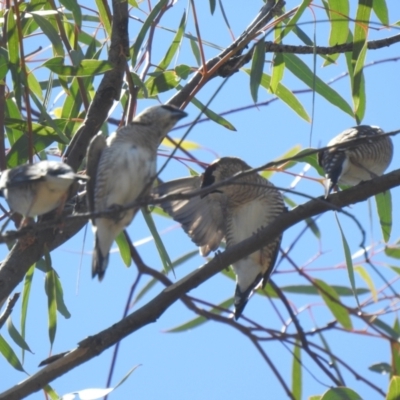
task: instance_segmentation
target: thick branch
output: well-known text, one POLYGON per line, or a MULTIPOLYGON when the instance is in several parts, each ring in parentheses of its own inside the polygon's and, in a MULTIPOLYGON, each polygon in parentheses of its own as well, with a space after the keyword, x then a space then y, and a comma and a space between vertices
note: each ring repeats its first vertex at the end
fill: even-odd
POLYGON ((285 231, 285 230, 303 220, 325 212, 331 209, 333 204, 334 208, 343 207, 366 200, 371 196, 400 185, 400 169, 388 174, 344 191, 331 195, 328 202, 320 197, 306 203, 287 213, 280 215, 274 222, 251 237, 219 254, 201 268, 196 270, 176 283, 168 287, 146 305, 109 328, 80 342, 78 347, 45 367, 41 370, 18 385, 1 394, 0 400, 17 400, 41 389, 48 383, 79 365, 97 356, 105 350, 130 334, 146 325, 155 321, 176 301, 182 296, 236 261, 250 254, 285 231))

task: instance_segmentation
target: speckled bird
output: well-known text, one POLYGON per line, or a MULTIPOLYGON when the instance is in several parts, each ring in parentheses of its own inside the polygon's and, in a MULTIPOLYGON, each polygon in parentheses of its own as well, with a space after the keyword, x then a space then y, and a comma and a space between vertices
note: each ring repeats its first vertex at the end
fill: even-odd
MULTIPOLYGON (((150 189, 151 180, 156 176, 156 161, 157 149, 163 139, 178 120, 188 115, 175 107, 165 105, 149 107, 134 118, 132 122, 120 128, 106 139, 101 133, 95 136, 88 147, 87 160, 87 173, 91 179, 87 186, 87 193, 88 205, 91 212, 124 207, 135 201, 141 195, 146 195, 150 189)), ((95 241, 92 264, 92 276, 102 280, 108 264, 109 252, 113 242, 118 235, 132 220, 137 210, 133 208, 121 212, 117 218, 96 218, 92 219, 95 241)))
POLYGON ((57 208, 61 212, 68 196, 69 189, 74 182, 87 179, 87 176, 76 174, 70 166, 62 162, 44 160, 37 163, 23 165, 3 171, 0 178, 0 195, 6 199, 11 210, 20 214, 25 217, 21 224, 22 227, 26 222, 26 218, 33 217, 45 214, 57 208))
POLYGON ((327 146, 345 144, 350 141, 356 139, 360 139, 360 142, 350 146, 337 147, 329 150, 322 151, 318 153, 318 159, 319 165, 323 167, 326 179, 325 184, 325 198, 329 195, 330 191, 338 184, 349 185, 353 186, 363 181, 369 180, 382 175, 389 165, 393 156, 393 144, 390 137, 384 136, 378 139, 370 139, 385 134, 383 130, 376 126, 360 125, 346 130, 331 140, 327 146))
MULTIPOLYGON (((177 221, 181 223, 183 228, 195 244, 199 246, 201 255, 206 256, 212 251, 217 250, 223 238, 228 248, 250 237, 261 228, 267 226, 278 216, 286 210, 282 196, 272 183, 255 172, 233 180, 234 183, 218 187, 210 193, 185 200, 169 201, 161 204, 162 208, 177 221)), ((279 250, 282 237, 280 236, 264 246, 259 250, 233 264, 233 269, 237 278, 237 283, 234 301, 235 309, 234 314, 236 320, 240 317, 247 302, 255 289, 266 284, 273 270, 279 250)), ((164 183, 155 188, 154 192, 161 196, 169 194, 184 193, 208 187, 215 183, 223 181, 242 171, 251 170, 250 166, 240 159, 232 157, 224 157, 211 163, 202 176, 184 178, 164 183)))

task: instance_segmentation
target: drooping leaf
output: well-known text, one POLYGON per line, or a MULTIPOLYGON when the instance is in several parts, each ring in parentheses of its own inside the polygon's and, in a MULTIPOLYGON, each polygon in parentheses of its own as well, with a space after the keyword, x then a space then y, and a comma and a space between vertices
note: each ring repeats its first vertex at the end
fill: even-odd
POLYGON ((24 339, 21 335, 17 330, 12 322, 11 315, 7 320, 7 326, 8 332, 10 336, 17 345, 24 350, 26 350, 32 353, 28 345, 24 339))
POLYGON ((116 237, 115 241, 119 249, 120 255, 124 263, 127 267, 130 267, 132 259, 131 258, 130 246, 129 245, 126 237, 124 233, 125 232, 120 232, 120 234, 116 237))
MULTIPOLYGON (((137 61, 137 57, 139 53, 141 47, 149 29, 155 20, 157 16, 161 10, 168 2, 168 0, 160 0, 153 8, 144 22, 140 31, 134 43, 132 50, 132 61, 131 59, 132 66, 135 66, 137 61)), ((108 35, 111 36, 111 33, 108 35)), ((96 3, 100 1, 98 0, 96 3)))
POLYGON ((329 102, 348 114, 352 117, 354 117, 354 113, 348 103, 334 90, 328 85, 319 78, 314 73, 300 58, 293 54, 286 53, 284 56, 285 60, 285 64, 288 70, 292 72, 295 76, 304 82, 304 83, 323 97, 329 102), (314 79, 315 81, 315 88, 314 85, 314 79))
POLYGON ((361 277, 367 285, 369 288, 374 301, 376 302, 378 301, 377 292, 375 288, 374 283, 367 271, 363 267, 359 266, 358 265, 355 269, 355 270, 361 277))
POLYGON ((253 52, 251 69, 250 74, 250 90, 254 103, 257 103, 258 97, 258 91, 261 81, 263 73, 265 58, 265 42, 263 37, 258 42, 254 48, 254 52, 253 52))
MULTIPOLYGON (((149 97, 154 97, 161 93, 162 93, 177 87, 179 85, 180 79, 174 71, 166 71, 162 73, 158 73, 154 76, 150 76, 145 83, 147 89, 147 93, 149 97)), ((140 98, 144 97, 141 91, 138 96, 140 98)))
POLYGON ((295 400, 301 400, 302 396, 302 376, 301 353, 301 347, 299 341, 296 341, 293 352, 292 375, 292 395, 295 400))
POLYGON ((25 372, 23 368, 21 363, 13 350, 1 335, 0 336, 0 352, 8 362, 11 366, 12 366, 17 370, 23 372, 25 372))
POLYGON ((52 348, 55 338, 57 326, 57 300, 56 296, 55 271, 52 269, 46 273, 45 282, 45 291, 47 296, 48 304, 48 328, 50 343, 52 348))
POLYGON ((372 4, 374 12, 383 25, 389 25, 389 15, 386 0, 374 0, 372 4))
POLYGON ((375 195, 375 199, 381 228, 384 241, 387 243, 389 241, 392 228, 392 201, 391 194, 390 190, 385 191, 385 192, 375 195))
POLYGON ((318 290, 325 303, 334 316, 337 320, 344 328, 349 330, 352 329, 352 324, 349 313, 345 307, 340 303, 340 299, 337 293, 332 287, 321 280, 317 279, 314 279, 314 283, 315 283, 318 290))
MULTIPOLYGON (((319 295, 318 289, 314 286, 310 285, 288 285, 283 287, 282 285, 281 290, 285 292, 298 294, 311 295, 319 295)), ((334 289, 336 293, 340 296, 353 296, 354 294, 353 290, 349 287, 334 285, 329 286, 334 289)), ((369 290, 365 288, 357 288, 356 290, 358 295, 366 294, 369 293, 369 290)))
POLYGON ((142 214, 151 233, 154 239, 154 241, 164 268, 165 274, 172 270, 174 272, 173 266, 171 262, 170 258, 154 223, 153 219, 150 213, 144 208, 142 208, 142 214))
POLYGON ((301 4, 298 7, 296 11, 292 17, 286 25, 286 26, 281 33, 279 42, 291 31, 293 30, 297 23, 297 22, 303 14, 306 8, 308 7, 312 0, 303 0, 301 4))
POLYGON ((341 236, 343 248, 345 256, 347 270, 352 289, 358 306, 360 307, 359 299, 358 299, 355 282, 353 265, 352 258, 349 246, 347 242, 347 240, 344 234, 338 217, 336 212, 335 211, 335 216, 339 229, 341 236))

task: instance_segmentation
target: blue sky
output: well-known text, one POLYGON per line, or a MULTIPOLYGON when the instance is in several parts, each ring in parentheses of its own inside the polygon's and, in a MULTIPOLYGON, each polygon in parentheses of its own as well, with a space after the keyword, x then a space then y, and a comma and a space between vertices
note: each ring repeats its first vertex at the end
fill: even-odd
MULTIPOLYGON (((211 321, 185 333, 168 333, 164 332, 193 318, 194 314, 178 301, 156 322, 131 335, 122 341, 114 375, 114 384, 137 364, 141 365, 123 385, 110 395, 109 399, 229 399, 260 397, 275 399, 285 398, 285 394, 270 369, 247 338, 228 326, 211 321)), ((93 237, 89 226, 52 253, 52 263, 62 281, 65 302, 72 316, 68 321, 59 316, 53 354, 69 350, 84 338, 110 326, 121 318, 130 288, 137 274, 135 266, 125 267, 115 246, 105 278, 101 283, 91 279, 90 268, 93 237)), ((202 162, 212 162, 217 156, 239 156, 254 167, 278 158, 296 145, 306 148, 309 144, 311 126, 279 100, 267 106, 230 114, 225 117, 237 128, 234 132, 212 122, 205 122, 194 127, 187 139, 203 147, 192 153, 202 162)), ((327 282, 351 287, 344 266, 344 255, 339 232, 333 213, 326 213, 317 220, 322 235, 319 242, 311 232, 305 233, 291 254, 297 265, 306 267, 311 275, 327 282)), ((400 87, 397 62, 385 62, 365 69, 367 96, 367 108, 363 123, 380 126, 386 131, 400 129, 398 101, 400 87)), ((379 362, 391 362, 387 342, 362 335, 350 335, 336 330, 325 334, 331 348, 345 359, 353 359, 352 365, 385 391, 389 377, 369 371, 367 366, 379 362)), ((37 269, 34 276, 27 324, 27 341, 35 354, 26 354, 25 367, 29 373, 36 373, 39 362, 49 356, 47 324, 47 301, 44 291, 44 274, 37 269)), ((311 93, 297 96, 310 115, 314 106, 312 147, 324 146, 334 135, 356 124, 352 118, 316 94, 314 104, 311 93)), ((59 395, 91 387, 105 387, 113 349, 111 349, 50 384, 59 395)), ((210 106, 217 113, 251 105, 248 75, 241 71, 232 76, 210 106)), ((299 318, 305 329, 322 326, 334 319, 319 296, 287 295, 301 313, 299 318)), ((196 2, 197 10, 203 39, 225 48, 231 41, 230 35, 223 23, 219 6, 212 17, 207 2, 196 2)), ((162 238, 172 260, 196 248, 174 221, 154 215, 154 219, 162 238)), ((368 245, 373 245, 377 252, 382 249, 382 237, 376 216, 374 199, 348 208, 365 226, 368 245)), ((234 282, 220 274, 189 293, 194 297, 217 304, 231 297, 234 291, 234 282)), ((270 301, 265 297, 254 295, 247 305, 244 314, 270 329, 279 331, 283 325, 270 301)), ((224 2, 233 33, 236 38, 255 16, 263 2, 252 0, 245 7, 224 2)), ((275 341, 265 344, 266 352, 290 386, 293 349, 275 341)), ((330 384, 308 357, 304 354, 302 361, 309 371, 304 373, 303 398, 324 392, 330 384)), ((272 279, 279 285, 305 284, 287 261, 283 259, 272 279)), ((336 64, 322 69, 322 59, 317 59, 316 74, 327 83, 347 71, 343 55, 336 64)), ((25 378, 22 374, 14 370, 0 356, 0 392, 25 378)), ((359 251, 360 232, 351 220, 341 215, 340 220, 352 253, 359 251)), ((153 241, 149 240, 137 247, 144 261, 153 268, 161 270, 162 265, 153 241)), ((133 241, 138 242, 151 236, 140 213, 127 230, 133 241)), ((160 61, 174 35, 161 30, 156 35, 153 63, 160 61)), ((160 25, 173 29, 176 27, 188 2, 179 0, 160 25)), ((368 52, 366 63, 400 56, 398 44, 382 50, 368 52)), ((160 177, 166 180, 188 175, 187 166, 173 160, 160 177)), ((302 179, 295 189, 317 197, 323 193, 323 186, 314 180, 302 179)), ((180 279, 206 262, 197 255, 176 270, 176 279, 180 279)), ((176 63, 196 66, 189 43, 185 42, 176 63)), ((270 180, 279 187, 288 188, 296 177, 284 173, 274 173, 270 180)), ((205 104, 223 80, 216 78, 199 93, 198 98, 205 104)), ((345 382, 365 398, 373 398, 374 393, 350 376, 345 382)), ((350 104, 349 78, 345 77, 332 85, 350 104)), ((398 267, 398 261, 385 259, 380 253, 372 258, 387 277, 396 278, 387 270, 385 262, 398 267)), ((317 44, 325 46, 329 28, 327 21, 316 24, 317 44)), ((300 224, 285 232, 282 247, 287 249, 305 225, 300 224)), ((286 71, 283 82, 291 90, 305 89, 305 85, 286 71)), ((391 23, 400 20, 400 4, 388 1, 391 23)), ((146 303, 162 290, 162 285, 156 285, 131 311, 135 310, 146 303)), ((370 40, 397 34, 399 30, 370 31, 370 40)), ((393 221, 398 221, 399 190, 393 189, 393 221)), ((307 10, 302 20, 311 24, 302 26, 309 34, 313 34, 313 14, 307 10)), ((394 136, 395 156, 388 170, 400 168, 397 154, 399 138, 394 136)), ((134 39, 141 25, 136 20, 130 20, 130 38, 134 39)), ((190 105, 187 110, 190 116, 180 123, 185 124, 195 119, 199 110, 190 105)), ((272 95, 260 87, 259 102, 270 100, 272 95)), ((390 243, 395 243, 400 233, 399 226, 394 224, 390 243)), ((139 111, 156 102, 142 99, 137 106, 139 111)), ((18 326, 20 301, 13 312, 13 321, 18 326)), ((372 270, 368 270, 379 288, 384 285, 372 270)), ((291 34, 285 40, 285 44, 300 44, 291 34)), ((218 51, 206 47, 206 59, 214 56, 218 51)), ((314 8, 317 19, 325 19, 323 11, 314 8)), ((171 135, 179 138, 185 131, 176 128, 171 135)), ((288 318, 280 303, 273 299, 274 305, 288 318)), ((187 32, 195 33, 191 16, 187 32)), ((303 197, 288 195, 297 202, 306 202, 303 197)), ((312 56, 302 56, 303 60, 312 66, 312 56)), ((315 170, 309 169, 307 176, 318 178, 315 170)), ((164 102, 174 94, 169 92, 160 97, 164 102)), ((301 172, 305 165, 300 163, 292 172, 301 172)), ((287 9, 296 6, 298 2, 287 1, 287 9)), ((8 252, 4 245, 0 250, 3 259, 8 252)), ((201 173, 201 168, 190 162, 190 167, 201 173)), ((44 394, 36 393, 28 399, 42 398, 44 394)), ((134 10, 132 14, 144 19, 144 14, 134 10)), ((357 285, 365 287, 365 283, 357 276, 357 285)), ((392 324, 396 313, 384 320, 392 324)), ((62 95, 54 107, 59 107, 64 100, 62 95)), ((355 304, 354 299, 346 298, 346 304, 355 304)), ((354 320, 357 330, 365 326, 354 320)), ((266 63, 265 72, 270 73, 270 65, 266 63)), ((379 306, 373 306, 368 311, 377 310, 379 306)), ((159 157, 160 166, 166 157, 159 157)), ((358 262, 368 269, 359 257, 358 262)), ((118 109, 113 116, 119 118, 118 109)))

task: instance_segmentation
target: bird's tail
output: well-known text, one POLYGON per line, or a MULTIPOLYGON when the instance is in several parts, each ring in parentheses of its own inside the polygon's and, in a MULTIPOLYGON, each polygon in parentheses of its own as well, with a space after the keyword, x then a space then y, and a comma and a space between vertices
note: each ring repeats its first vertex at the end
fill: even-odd
POLYGON ((102 254, 101 250, 99 245, 97 236, 96 235, 95 249, 94 247, 92 262, 92 278, 93 278, 97 275, 100 282, 103 279, 106 269, 108 265, 109 257, 109 252, 105 255, 102 254))
POLYGON ((330 177, 326 176, 326 178, 324 182, 325 192, 325 194, 324 198, 326 199, 329 195, 331 191, 334 186, 334 184, 331 179, 330 177))
POLYGON ((235 320, 238 320, 242 313, 253 291, 254 287, 252 286, 243 292, 242 293, 240 289, 238 284, 236 287, 234 301, 234 314, 235 320))

